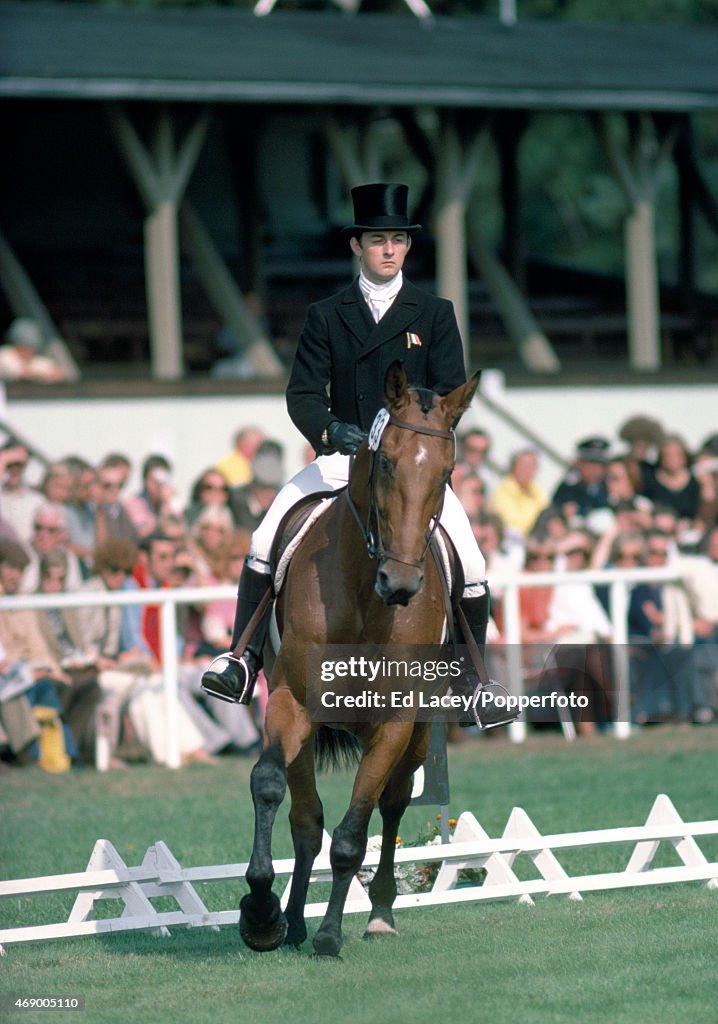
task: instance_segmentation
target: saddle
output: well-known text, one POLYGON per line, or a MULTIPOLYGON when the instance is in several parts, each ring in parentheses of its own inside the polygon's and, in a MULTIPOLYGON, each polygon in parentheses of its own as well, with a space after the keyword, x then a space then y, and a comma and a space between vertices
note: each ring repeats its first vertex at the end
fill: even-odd
MULTIPOLYGON (((275 596, 281 589, 290 561, 308 530, 347 487, 331 492, 316 492, 305 496, 289 509, 279 524, 270 555, 270 569, 275 596)), ((464 581, 461 563, 453 544, 443 527, 439 525, 431 539, 429 549, 438 570, 442 585, 449 643, 455 644, 454 627, 455 615, 463 592, 464 581)))
POLYGON ((276 532, 269 559, 270 570, 275 596, 281 589, 291 559, 307 531, 347 487, 343 487, 333 492, 314 492, 304 496, 289 509, 282 519, 276 532))

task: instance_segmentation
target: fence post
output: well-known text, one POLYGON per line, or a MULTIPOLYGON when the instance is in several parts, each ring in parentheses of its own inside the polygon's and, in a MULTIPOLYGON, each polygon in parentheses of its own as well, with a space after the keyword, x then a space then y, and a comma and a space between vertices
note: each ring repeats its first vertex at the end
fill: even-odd
POLYGON ((176 604, 171 594, 162 597, 161 612, 161 645, 162 667, 166 707, 167 751, 167 766, 175 769, 180 767, 178 716, 178 664, 176 604))
MULTIPOLYGON (((517 582, 512 582, 505 585, 503 597, 504 626, 506 659, 508 682, 508 689, 511 695, 518 697, 522 696, 524 691, 523 680, 523 669, 519 596, 519 590, 517 582)), ((509 737, 512 742, 521 743, 526 740, 527 728, 525 720, 518 720, 510 723, 508 727, 509 737)))
POLYGON ((610 611, 612 626, 612 655, 616 686, 614 731, 617 738, 624 739, 630 737, 631 725, 630 670, 628 651, 628 631, 627 627, 628 605, 628 585, 625 580, 614 580, 610 585, 610 611))

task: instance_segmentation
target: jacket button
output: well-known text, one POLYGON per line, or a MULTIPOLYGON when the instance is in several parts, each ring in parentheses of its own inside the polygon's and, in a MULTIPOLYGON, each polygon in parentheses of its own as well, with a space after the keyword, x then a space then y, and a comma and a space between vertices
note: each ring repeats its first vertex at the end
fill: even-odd
POLYGON ((362 393, 359 393, 358 396, 357 395, 359 401, 363 401, 365 397, 366 396, 362 393))

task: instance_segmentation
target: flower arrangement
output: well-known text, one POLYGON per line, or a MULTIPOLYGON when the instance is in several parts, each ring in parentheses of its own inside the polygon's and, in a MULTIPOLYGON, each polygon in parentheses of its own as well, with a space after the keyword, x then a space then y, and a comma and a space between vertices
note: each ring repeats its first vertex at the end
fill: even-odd
MULTIPOLYGON (((405 894, 427 892, 432 889, 441 866, 441 860, 399 864, 394 867, 398 893, 405 894)), ((425 826, 421 828, 413 842, 404 842, 399 835, 396 840, 397 848, 407 848, 441 844, 442 840, 438 825, 427 821, 425 826)), ((459 884, 481 885, 486 871, 468 868, 459 872, 459 884)), ((369 885, 375 873, 375 868, 361 868, 357 874, 358 879, 365 887, 369 885)), ((382 843, 381 833, 369 837, 367 844, 367 852, 380 852, 382 843)), ((453 833, 457 823, 452 817, 448 822, 450 831, 449 842, 453 841, 453 833)), ((441 815, 436 815, 436 821, 441 822, 441 815)))

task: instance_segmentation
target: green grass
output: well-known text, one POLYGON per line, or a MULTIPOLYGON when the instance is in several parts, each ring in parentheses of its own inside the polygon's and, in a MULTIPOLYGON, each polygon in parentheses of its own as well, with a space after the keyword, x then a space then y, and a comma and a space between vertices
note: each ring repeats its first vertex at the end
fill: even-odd
MULTIPOLYGON (((362 942, 364 915, 346 916, 344 958, 339 962, 313 962, 310 942, 300 951, 255 955, 244 948, 235 928, 175 930, 168 940, 139 934, 10 946, 0 965, 0 994, 84 994, 87 1010, 70 1018, 88 1022, 246 1022, 250 1024, 334 1020, 347 1024, 374 1019, 433 1024, 445 1017, 505 1024, 557 1024, 576 1020, 617 1024, 669 1024, 677 1019, 712 1024, 718 1019, 715 950, 718 945, 718 894, 700 886, 680 885, 586 895, 582 904, 560 897, 538 898, 534 907, 502 902, 404 911, 397 914, 400 939, 377 943, 362 942)), ((0 788, 0 866, 5 877, 83 870, 96 838, 109 838, 129 865, 139 863, 148 845, 161 837, 184 866, 246 860, 251 846, 252 809, 248 789, 249 763, 234 759, 215 767, 196 766, 175 772, 145 766, 103 776, 90 771, 52 778, 32 769, 3 774, 0 788)), ((642 824, 657 793, 668 793, 684 820, 718 818, 717 731, 687 727, 647 730, 625 742, 606 737, 569 744, 553 735, 533 736, 521 747, 496 736, 451 750, 451 815, 471 810, 491 836, 500 834, 513 805, 523 806, 542 833, 642 824)), ((52 896, 1 902, 2 927, 59 919, 67 914, 73 898, 52 896)), ((609 848, 599 851, 568 851, 558 856, 570 872, 621 869, 631 848, 609 848)), ((343 813, 352 779, 331 774, 320 780, 329 830, 343 813)), ((213 910, 236 906, 244 887, 228 883, 202 887, 201 895, 213 910)), ((401 829, 404 841, 411 841, 433 821, 433 808, 409 809, 401 829)), ((276 831, 275 856, 291 854, 285 810, 281 810, 276 831)), ((16 1019, 46 1023, 56 1014, 19 1012, 16 1019)), ((718 839, 700 840, 705 855, 718 860, 718 839)), ((531 877, 534 868, 516 859, 516 873, 531 877)), ((677 863, 669 846, 656 863, 677 863)))

